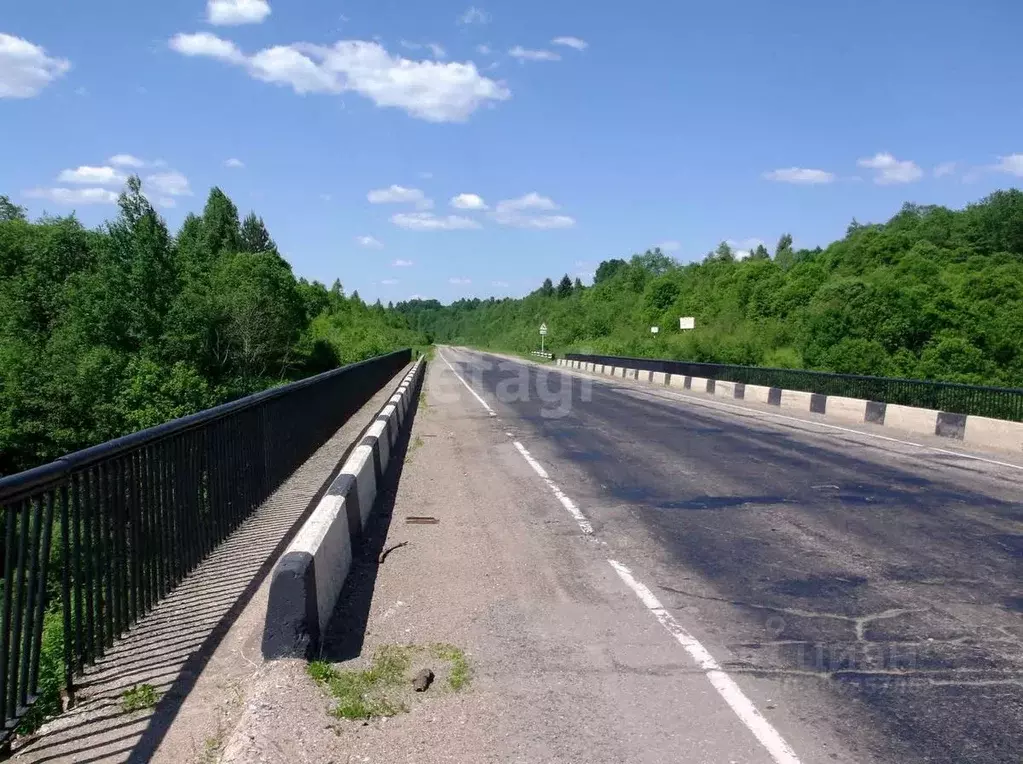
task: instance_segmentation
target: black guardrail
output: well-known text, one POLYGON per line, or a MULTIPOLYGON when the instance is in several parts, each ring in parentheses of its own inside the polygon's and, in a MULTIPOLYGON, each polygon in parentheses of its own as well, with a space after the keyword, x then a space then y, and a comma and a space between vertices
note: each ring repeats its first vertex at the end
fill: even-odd
POLYGON ((73 698, 74 676, 103 655, 115 640, 162 599, 279 486, 286 478, 412 359, 407 349, 256 394, 66 456, 50 464, 0 479, 0 524, 4 527, 2 603, 0 607, 0 745, 9 739, 38 697, 44 626, 59 618, 63 628, 63 680, 73 698))
POLYGON ((829 395, 843 396, 888 403, 919 407, 954 413, 982 416, 1023 422, 1023 389, 855 375, 812 371, 640 358, 576 354, 564 354, 565 359, 620 367, 736 382, 829 395))

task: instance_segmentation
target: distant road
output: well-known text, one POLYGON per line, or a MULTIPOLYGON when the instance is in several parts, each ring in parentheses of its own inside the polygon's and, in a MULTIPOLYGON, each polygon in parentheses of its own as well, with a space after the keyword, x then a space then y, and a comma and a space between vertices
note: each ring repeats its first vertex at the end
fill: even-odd
POLYGON ((860 761, 1020 764, 1023 734, 1023 459, 976 452, 976 459, 903 441, 740 408, 712 400, 555 370, 480 353, 444 347, 436 365, 449 364, 478 397, 467 402, 491 409, 495 427, 506 430, 537 465, 603 544, 662 605, 668 617, 707 649, 768 720, 784 712, 777 728, 799 754, 799 737, 830 740, 860 761))

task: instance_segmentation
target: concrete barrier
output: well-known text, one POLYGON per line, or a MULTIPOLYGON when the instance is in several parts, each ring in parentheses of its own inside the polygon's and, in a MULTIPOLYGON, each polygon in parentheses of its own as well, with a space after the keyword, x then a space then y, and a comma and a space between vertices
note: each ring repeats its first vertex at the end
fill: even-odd
POLYGON ((374 503, 381 478, 386 470, 394 447, 404 426, 409 424, 406 417, 422 382, 426 364, 421 360, 416 363, 364 433, 359 443, 352 451, 338 475, 275 566, 272 574, 262 644, 263 658, 303 657, 316 647, 336 604, 351 565, 353 555, 374 503))
POLYGON ((1023 452, 1023 423, 966 415, 840 396, 835 396, 661 372, 653 372, 584 362, 574 367, 600 374, 728 398, 772 405, 786 409, 816 413, 837 421, 878 424, 908 432, 939 436, 977 445, 1007 450, 1017 453, 1023 452))
POLYGON ((745 385, 741 383, 737 383, 729 381, 715 380, 714 394, 717 396, 732 399, 744 399, 744 393, 745 385))
POLYGON ((769 403, 770 393, 771 388, 766 386, 747 384, 744 390, 744 400, 766 404, 769 403))
POLYGON ((971 415, 967 416, 963 436, 964 442, 971 444, 996 448, 1014 452, 1018 454, 1023 452, 1023 423, 993 419, 971 415))
POLYGON ((854 423, 865 423, 866 417, 867 400, 831 395, 827 396, 825 413, 828 418, 854 423))
POLYGON ((883 423, 886 427, 890 427, 909 432, 932 435, 936 435, 937 427, 938 411, 895 404, 886 404, 883 423))

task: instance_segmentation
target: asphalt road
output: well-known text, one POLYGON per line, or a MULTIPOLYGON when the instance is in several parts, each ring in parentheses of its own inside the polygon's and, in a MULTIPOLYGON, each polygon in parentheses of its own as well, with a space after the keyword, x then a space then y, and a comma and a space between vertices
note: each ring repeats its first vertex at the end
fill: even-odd
POLYGON ((831 735, 863 761, 1020 764, 1023 738, 1023 460, 974 451, 975 458, 872 435, 727 406, 715 401, 572 373, 448 347, 441 355, 495 413, 494 422, 523 444, 591 522, 595 533, 717 657, 733 677, 768 687, 772 704, 783 704, 821 736, 831 735))

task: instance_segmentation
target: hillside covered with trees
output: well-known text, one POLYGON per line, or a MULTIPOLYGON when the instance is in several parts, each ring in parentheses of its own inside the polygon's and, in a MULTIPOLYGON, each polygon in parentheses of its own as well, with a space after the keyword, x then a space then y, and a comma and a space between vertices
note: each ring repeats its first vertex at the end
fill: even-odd
POLYGON ((625 259, 602 261, 590 288, 565 276, 556 284, 550 279, 524 299, 461 300, 446 308, 433 301, 401 303, 395 307, 409 315, 415 326, 439 341, 523 352, 538 348, 538 327, 543 320, 549 327, 548 345, 557 353, 574 352, 654 357, 1015 386, 1023 386, 1023 192, 1001 191, 960 211, 908 204, 885 225, 850 224, 846 236, 825 248, 793 250, 791 236, 783 236, 772 255, 762 246, 740 261, 725 243, 699 263, 681 265, 656 249, 625 259), (680 316, 695 316, 697 329, 683 332, 678 328, 680 316))
POLYGON ((378 304, 368 307, 356 293, 346 297, 339 281, 330 286, 295 278, 259 217, 252 213, 240 221, 237 208, 220 189, 213 188, 201 216, 189 215, 175 237, 145 197, 138 178, 131 178, 119 203, 119 216, 98 230, 86 230, 74 216, 27 220, 23 209, 0 196, 0 476, 40 464, 74 450, 194 412, 249 393, 402 347, 422 344, 423 336, 410 329, 405 317, 378 304))

